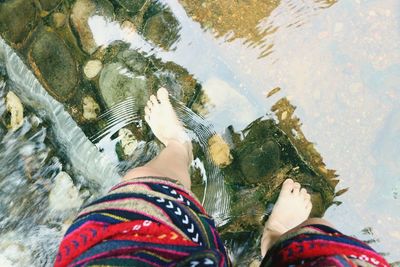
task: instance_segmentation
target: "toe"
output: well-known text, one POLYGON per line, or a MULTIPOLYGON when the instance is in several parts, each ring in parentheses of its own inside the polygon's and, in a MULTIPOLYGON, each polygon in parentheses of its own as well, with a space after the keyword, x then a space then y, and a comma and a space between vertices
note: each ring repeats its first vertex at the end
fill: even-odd
POLYGON ((146 105, 150 111, 151 107, 152 109, 153 104, 149 99, 146 104, 146 105))
POLYGON ((149 116, 150 112, 150 110, 148 106, 146 106, 144 110, 145 112, 145 116, 149 116))
POLYGON ((300 193, 304 198, 307 194, 307 190, 305 188, 301 188, 300 193))
POLYGON ((149 124, 150 119, 149 115, 145 115, 145 117, 144 117, 146 122, 149 124))
POLYGON ((162 87, 158 89, 157 94, 157 98, 161 101, 168 101, 169 99, 169 94, 167 90, 163 87, 162 87))
POLYGON ((311 212, 312 208, 312 202, 311 201, 306 204, 306 208, 307 212, 311 212))
POLYGON ((292 179, 286 179, 283 184, 282 186, 281 193, 284 194, 288 194, 293 190, 294 182, 292 179))
POLYGON ((155 95, 151 95, 150 97, 150 101, 151 101, 153 105, 155 105, 159 103, 155 95))
POLYGON ((292 193, 299 194, 301 186, 298 182, 295 182, 293 186, 293 188, 292 193))
POLYGON ((306 201, 310 201, 311 197, 311 195, 307 193, 304 197, 304 198, 306 201))

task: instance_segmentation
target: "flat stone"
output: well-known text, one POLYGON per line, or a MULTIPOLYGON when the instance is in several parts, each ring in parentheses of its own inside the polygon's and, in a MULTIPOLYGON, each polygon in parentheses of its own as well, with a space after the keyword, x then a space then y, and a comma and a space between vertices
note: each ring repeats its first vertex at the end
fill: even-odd
POLYGON ((225 167, 231 164, 232 160, 232 157, 230 153, 230 149, 228 145, 220 135, 216 134, 215 134, 208 140, 209 150, 212 159, 215 164, 219 167, 225 167))
POLYGON ((105 65, 101 72, 99 81, 100 89, 101 94, 107 106, 110 107, 124 100, 128 97, 134 97, 134 98, 138 105, 144 105, 144 104, 148 97, 147 86, 147 78, 143 75, 137 74, 128 69, 124 63, 120 62, 110 63, 105 65))
POLYGON ((2 36, 7 40, 13 43, 18 44, 22 43, 26 39, 28 35, 37 23, 38 19, 38 13, 32 0, 15 0, 13 1, 0 1, 0 31, 2 36))
POLYGON ((85 96, 83 99, 83 117, 87 120, 93 120, 97 118, 98 114, 100 111, 100 107, 96 101, 90 96, 85 96))
POLYGON ((69 98, 74 94, 76 85, 78 80, 76 63, 67 47, 57 34, 50 30, 42 30, 37 36, 35 41, 32 45, 29 54, 29 60, 36 75, 48 91, 59 100, 65 100, 69 98))
POLYGON ((9 112, 11 116, 10 125, 9 127, 14 131, 18 130, 21 127, 23 123, 23 115, 24 109, 22 104, 18 96, 14 93, 10 91, 10 92, 7 93, 6 98, 6 108, 8 112, 9 112))
POLYGON ((74 185, 70 176, 65 172, 60 172, 55 178, 54 182, 54 186, 49 195, 49 208, 54 211, 65 211, 71 209, 77 209, 82 205, 83 201, 80 197, 78 189, 74 185))
POLYGON ((149 40, 155 44, 168 51, 174 43, 179 39, 180 24, 170 10, 164 7, 161 11, 147 19, 145 23, 143 31, 143 35, 149 40))
POLYGON ((77 0, 72 8, 71 19, 72 24, 77 33, 78 33, 80 42, 84 51, 91 54, 96 50, 98 46, 95 41, 92 32, 88 23, 89 18, 94 15, 103 16, 109 19, 113 18, 113 6, 109 1, 105 0, 99 0, 95 1, 89 0, 77 0))
POLYGON ((95 78, 99 73, 103 66, 101 61, 99 60, 89 60, 85 65, 83 70, 86 77, 86 78, 91 79, 95 78))

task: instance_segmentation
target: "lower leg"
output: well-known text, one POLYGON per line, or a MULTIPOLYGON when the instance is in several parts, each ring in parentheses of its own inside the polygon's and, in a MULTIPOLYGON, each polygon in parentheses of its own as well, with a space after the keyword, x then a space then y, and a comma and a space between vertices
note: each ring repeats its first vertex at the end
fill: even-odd
POLYGON ((191 141, 184 128, 177 116, 170 102, 168 91, 164 88, 160 88, 155 95, 151 96, 145 108, 145 119, 154 134, 165 146, 158 156, 142 167, 136 168, 128 172, 124 178, 127 179, 148 176, 157 176, 166 177, 177 180, 186 188, 190 190, 191 183, 189 173, 189 165, 193 158, 191 141))
POLYGON ((160 154, 143 166, 131 170, 125 175, 124 179, 128 179, 147 176, 152 176, 167 177, 179 181, 185 188, 190 189, 191 185, 191 181, 189 171, 189 166, 192 159, 191 153, 191 146, 190 142, 182 143, 171 140, 168 144, 160 153, 160 154))

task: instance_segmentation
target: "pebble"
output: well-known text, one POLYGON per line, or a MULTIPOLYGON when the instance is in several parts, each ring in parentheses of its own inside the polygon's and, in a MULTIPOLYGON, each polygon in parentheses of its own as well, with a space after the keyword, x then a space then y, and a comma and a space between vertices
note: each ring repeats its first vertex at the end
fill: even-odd
POLYGON ((96 101, 90 96, 85 96, 83 99, 83 117, 87 120, 92 120, 96 119, 98 114, 100 110, 100 107, 96 101))
POLYGON ((281 116, 281 120, 284 121, 288 116, 288 112, 286 111, 284 111, 281 116))
POLYGON ((68 173, 64 172, 60 172, 54 179, 54 186, 49 195, 49 206, 50 210, 57 211, 65 211, 70 209, 74 209, 78 208, 82 205, 83 201, 80 197, 78 189, 74 185, 72 180, 68 173))
POLYGON ((220 135, 216 134, 215 133, 208 141, 209 149, 211 157, 214 163, 219 167, 225 167, 231 164, 233 158, 232 157, 229 146, 220 135))
POLYGON ((59 28, 65 25, 66 21, 66 15, 62 13, 54 13, 53 16, 53 22, 55 27, 58 28, 59 28))
POLYGON ((23 106, 18 96, 14 93, 10 91, 10 92, 7 93, 6 98, 6 107, 7 111, 11 114, 10 128, 14 131, 18 130, 22 125, 23 123, 23 110, 24 112, 23 106))
POLYGON ((129 129, 123 128, 119 130, 119 135, 121 142, 121 146, 125 155, 128 156, 132 156, 138 144, 138 142, 133 134, 129 129))
POLYGON ((89 60, 85 65, 83 70, 86 77, 86 78, 91 79, 95 78, 99 73, 101 70, 103 66, 101 61, 99 60, 89 60))

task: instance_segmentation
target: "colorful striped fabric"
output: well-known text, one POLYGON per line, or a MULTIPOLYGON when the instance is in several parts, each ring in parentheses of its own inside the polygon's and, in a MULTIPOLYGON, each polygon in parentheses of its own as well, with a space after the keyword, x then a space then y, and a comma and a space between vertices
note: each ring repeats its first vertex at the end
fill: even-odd
POLYGON ((355 267, 359 266, 364 267, 391 267, 388 263, 382 256, 377 253, 369 246, 363 242, 354 238, 347 236, 332 228, 324 225, 309 225, 303 227, 296 231, 284 235, 268 252, 264 258, 261 265, 263 267, 297 266, 316 267, 355 267))
POLYGON ((231 266, 223 245, 216 230, 213 220, 206 213, 204 209, 195 197, 188 191, 174 181, 167 178, 146 177, 127 180, 117 185, 105 196, 84 207, 65 235, 60 246, 55 262, 55 267, 68 266, 207 266, 231 266))

